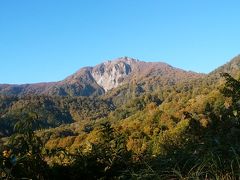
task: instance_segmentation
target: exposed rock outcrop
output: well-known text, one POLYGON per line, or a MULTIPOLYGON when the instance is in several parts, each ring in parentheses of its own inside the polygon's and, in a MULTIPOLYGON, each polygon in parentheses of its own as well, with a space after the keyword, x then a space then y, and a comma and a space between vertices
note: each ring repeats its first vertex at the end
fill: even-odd
POLYGON ((132 66, 136 61, 136 60, 128 58, 120 58, 120 59, 113 61, 109 61, 102 64, 98 65, 92 69, 92 75, 95 80, 106 92, 123 84, 125 79, 129 77, 129 76, 132 72, 132 66))

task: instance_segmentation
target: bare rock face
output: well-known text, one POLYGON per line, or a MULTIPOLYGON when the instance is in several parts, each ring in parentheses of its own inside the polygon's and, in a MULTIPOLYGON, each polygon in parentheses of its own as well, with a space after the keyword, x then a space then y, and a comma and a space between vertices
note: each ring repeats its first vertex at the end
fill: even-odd
POLYGON ((106 62, 97 66, 92 69, 92 75, 95 80, 98 84, 98 85, 102 87, 106 92, 123 84, 124 80, 129 77, 133 70, 132 67, 135 62, 138 61, 130 58, 124 57, 125 58, 120 58, 116 60, 106 62))

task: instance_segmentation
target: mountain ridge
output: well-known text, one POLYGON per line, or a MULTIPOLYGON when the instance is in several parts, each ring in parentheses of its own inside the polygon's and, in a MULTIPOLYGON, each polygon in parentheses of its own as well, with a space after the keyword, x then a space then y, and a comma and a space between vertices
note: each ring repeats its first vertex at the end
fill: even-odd
POLYGON ((23 84, 19 85, 13 84, 0 84, 0 94, 7 95, 15 95, 19 96, 31 94, 58 95, 56 96, 90 96, 101 95, 105 94, 109 91, 125 84, 133 82, 137 83, 158 78, 161 85, 169 85, 178 83, 180 81, 186 81, 186 80, 198 78, 206 76, 206 74, 193 72, 194 71, 186 71, 179 68, 174 67, 166 63, 162 62, 147 62, 132 58, 128 57, 122 57, 109 61, 109 60, 92 67, 89 66, 81 68, 73 74, 60 81, 54 82, 47 82, 28 84, 23 84), (166 80, 169 83, 161 83, 166 80))

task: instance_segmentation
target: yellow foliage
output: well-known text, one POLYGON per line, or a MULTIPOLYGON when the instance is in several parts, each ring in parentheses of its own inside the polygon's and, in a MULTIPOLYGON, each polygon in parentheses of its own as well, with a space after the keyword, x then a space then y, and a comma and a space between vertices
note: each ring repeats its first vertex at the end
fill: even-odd
POLYGON ((45 145, 45 147, 48 149, 54 149, 58 147, 58 145, 60 138, 55 138, 57 139, 49 140, 45 145))
POLYGON ((67 136, 69 137, 61 138, 58 143, 58 147, 63 148, 70 147, 73 143, 76 137, 74 136, 67 136))
POLYGON ((185 133, 187 129, 189 126, 189 120, 181 120, 176 126, 176 127, 169 130, 163 132, 159 137, 159 142, 156 144, 159 144, 160 147, 158 148, 159 150, 159 152, 154 152, 157 154, 165 154, 168 152, 168 148, 179 147, 180 147, 184 146, 184 142, 187 141, 186 136, 185 138, 185 133))
POLYGON ((135 154, 140 155, 146 152, 148 145, 147 147, 147 143, 145 139, 137 139, 130 137, 127 142, 126 146, 128 151, 133 151, 135 154))
POLYGON ((200 121, 202 127, 206 128, 206 126, 207 128, 209 124, 209 120, 206 118, 202 118, 200 121))

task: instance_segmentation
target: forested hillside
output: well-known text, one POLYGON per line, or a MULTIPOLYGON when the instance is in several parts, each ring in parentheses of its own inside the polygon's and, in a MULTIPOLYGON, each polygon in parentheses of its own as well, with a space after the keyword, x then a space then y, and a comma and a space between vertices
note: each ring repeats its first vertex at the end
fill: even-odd
MULTIPOLYGON (((238 56, 225 65, 206 75, 188 72, 177 69, 163 63, 157 64, 149 64, 143 73, 146 63, 130 59, 121 59, 112 63, 108 62, 106 66, 100 65, 88 71, 94 72, 95 78, 91 80, 98 86, 100 92, 90 96, 79 96, 76 90, 73 94, 55 95, 39 94, 15 95, 3 93, 0 97, 0 132, 1 137, 0 175, 5 179, 31 178, 36 179, 172 179, 238 179, 240 171, 240 146, 239 137, 240 133, 239 118, 240 82, 238 78, 240 70, 240 57, 238 56), (99 82, 105 78, 107 73, 114 72, 115 78, 123 80, 118 82, 110 81, 106 84, 99 82), (115 71, 108 71, 114 67, 115 71), (119 77, 119 72, 124 76, 119 77), (100 78, 98 73, 103 73, 100 78), (121 72, 121 66, 125 71, 121 72)), ((75 75, 68 77, 66 86, 70 87, 70 83, 75 84, 82 75, 83 70, 79 70, 75 75)))

